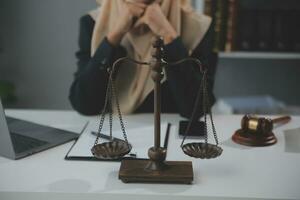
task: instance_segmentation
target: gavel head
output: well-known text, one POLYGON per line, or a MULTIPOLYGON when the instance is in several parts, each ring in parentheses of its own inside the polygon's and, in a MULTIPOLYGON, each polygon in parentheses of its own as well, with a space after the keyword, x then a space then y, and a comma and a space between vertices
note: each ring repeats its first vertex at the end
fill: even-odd
POLYGON ((260 118, 253 116, 249 115, 246 115, 242 118, 241 123, 241 127, 244 132, 249 132, 255 134, 269 134, 273 129, 273 123, 271 119, 264 118, 260 118))

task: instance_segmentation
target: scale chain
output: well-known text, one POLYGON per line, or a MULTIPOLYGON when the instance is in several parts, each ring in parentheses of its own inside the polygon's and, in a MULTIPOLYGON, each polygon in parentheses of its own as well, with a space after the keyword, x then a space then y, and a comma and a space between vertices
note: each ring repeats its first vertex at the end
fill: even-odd
POLYGON ((121 128, 125 142, 128 144, 128 141, 126 132, 124 122, 122 116, 120 107, 118 99, 118 95, 117 90, 115 86, 115 83, 112 79, 111 81, 112 89, 114 97, 116 104, 118 115, 120 123, 121 128))
POLYGON ((100 135, 99 135, 103 127, 103 125, 105 118, 105 114, 107 110, 107 105, 109 100, 109 96, 107 95, 109 92, 109 82, 106 90, 106 94, 104 107, 101 114, 100 119, 99 125, 98 132, 94 145, 95 147, 98 143, 98 141, 100 137, 100 135))

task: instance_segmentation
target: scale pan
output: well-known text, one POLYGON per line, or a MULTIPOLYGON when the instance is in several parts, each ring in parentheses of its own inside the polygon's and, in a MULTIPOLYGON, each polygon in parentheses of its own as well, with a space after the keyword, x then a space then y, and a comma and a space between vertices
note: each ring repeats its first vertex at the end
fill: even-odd
POLYGON ((188 143, 184 145, 183 144, 182 149, 183 151, 186 155, 197 158, 206 159, 215 158, 221 155, 223 150, 222 149, 222 148, 216 145, 205 143, 188 143))
POLYGON ((99 159, 107 159, 111 160, 120 159, 131 151, 132 147, 132 146, 124 141, 113 141, 111 142, 107 142, 95 145, 96 146, 93 146, 91 150, 94 156, 99 159))

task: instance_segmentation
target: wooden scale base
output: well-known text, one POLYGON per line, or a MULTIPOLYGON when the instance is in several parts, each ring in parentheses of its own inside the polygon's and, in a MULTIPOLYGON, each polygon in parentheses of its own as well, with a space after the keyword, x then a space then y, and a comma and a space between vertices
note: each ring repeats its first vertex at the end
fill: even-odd
POLYGON ((244 131, 241 129, 240 129, 236 131, 232 137, 232 140, 237 143, 240 144, 248 146, 258 146, 256 147, 269 146, 274 144, 278 141, 277 140, 273 132, 269 132, 268 134, 254 134, 251 132, 244 131))
POLYGON ((142 182, 145 183, 172 183, 191 184, 193 180, 193 171, 192 162, 186 161, 165 161, 163 169, 159 170, 147 170, 147 167, 150 161, 151 160, 131 160, 123 160, 120 167, 119 174, 119 179, 126 183, 142 182))

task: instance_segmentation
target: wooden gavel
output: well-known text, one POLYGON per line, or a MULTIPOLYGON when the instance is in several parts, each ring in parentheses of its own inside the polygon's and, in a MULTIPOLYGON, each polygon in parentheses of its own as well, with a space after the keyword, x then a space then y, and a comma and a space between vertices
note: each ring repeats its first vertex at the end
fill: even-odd
POLYGON ((273 119, 263 118, 261 118, 249 115, 245 115, 242 119, 241 121, 241 125, 242 131, 247 132, 261 134, 268 134, 272 132, 274 124, 283 124, 288 123, 291 119, 291 117, 289 116, 285 116, 273 119))

